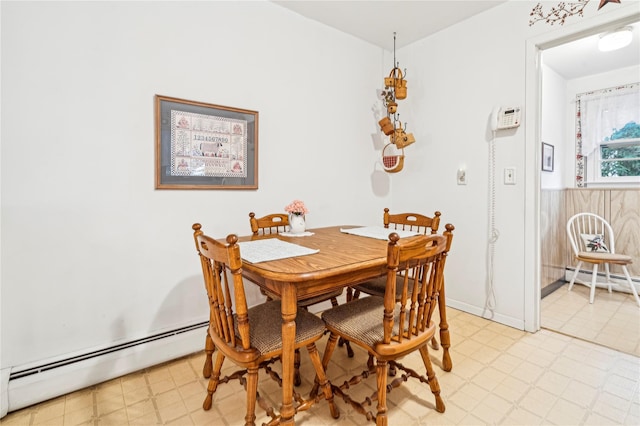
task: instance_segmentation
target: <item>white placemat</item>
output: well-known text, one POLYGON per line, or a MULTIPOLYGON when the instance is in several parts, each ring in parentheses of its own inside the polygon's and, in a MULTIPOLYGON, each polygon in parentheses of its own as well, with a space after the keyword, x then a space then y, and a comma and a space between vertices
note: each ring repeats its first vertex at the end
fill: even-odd
POLYGON ((241 258, 252 263, 256 263, 287 258, 312 254, 320 252, 316 249, 312 249, 295 244, 287 242, 274 238, 243 242, 238 243, 240 246, 241 258))
POLYGON ((344 233, 367 237, 384 240, 388 240, 390 233, 394 232, 398 234, 401 238, 413 236, 420 235, 420 233, 412 231, 401 230, 397 230, 386 228, 382 226, 365 226, 367 227, 362 227, 347 229, 341 228, 340 231, 344 233))
POLYGON ((310 236, 314 235, 314 233, 309 231, 304 231, 306 232, 299 233, 283 232, 279 233, 279 235, 289 237, 299 237, 310 236))

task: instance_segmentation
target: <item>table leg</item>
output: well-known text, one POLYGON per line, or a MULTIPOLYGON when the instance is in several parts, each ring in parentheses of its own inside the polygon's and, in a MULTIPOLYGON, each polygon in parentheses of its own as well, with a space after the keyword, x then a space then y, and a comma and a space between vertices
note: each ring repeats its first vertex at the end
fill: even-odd
POLYGON ((295 425, 294 416, 295 412, 293 404, 294 353, 296 329, 295 320, 297 312, 297 300, 296 288, 294 284, 285 284, 282 290, 281 302, 282 322, 282 336, 283 350, 281 359, 283 371, 282 384, 282 404, 280 412, 281 416, 281 425, 295 425))
POLYGON ((452 362, 449 351, 450 346, 450 337, 446 315, 445 285, 443 284, 438 297, 438 305, 440 320, 440 325, 439 323, 441 346, 443 349, 443 356, 442 363, 444 371, 451 371, 452 367, 452 362))

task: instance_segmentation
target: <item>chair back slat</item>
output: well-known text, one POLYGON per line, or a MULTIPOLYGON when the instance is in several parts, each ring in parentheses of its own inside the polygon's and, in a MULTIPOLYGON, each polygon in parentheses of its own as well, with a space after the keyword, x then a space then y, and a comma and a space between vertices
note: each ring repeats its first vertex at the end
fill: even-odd
POLYGON ((289 220, 288 215, 283 213, 270 214, 257 219, 254 212, 249 213, 251 229, 254 235, 286 232, 289 225, 289 220))
POLYGON ((603 236, 603 242, 609 252, 615 253, 615 242, 612 228, 604 218, 592 213, 578 213, 570 218, 567 223, 567 233, 575 256, 579 253, 593 250, 588 247, 586 239, 582 237, 584 234, 599 235, 603 236))
POLYGON ((416 213, 406 213, 390 214, 388 208, 384 209, 383 221, 384 227, 387 228, 398 230, 410 231, 425 234, 436 234, 439 227, 441 213, 438 211, 434 212, 434 216, 430 217, 416 213))
POLYGON ((443 284, 444 265, 446 260, 446 255, 450 247, 452 236, 452 227, 442 235, 434 234, 418 236, 400 239, 397 233, 391 233, 387 254, 387 283, 384 299, 383 327, 384 331, 383 344, 401 343, 421 335, 430 327, 432 315, 437 304, 438 296, 443 284))
POLYGON ((226 245, 204 234, 198 224, 194 224, 194 237, 201 262, 210 308, 210 327, 220 339, 233 347, 240 346, 245 350, 251 348, 250 335, 250 325, 248 319, 248 308, 242 276, 242 262, 237 236, 232 234, 226 237, 226 245))

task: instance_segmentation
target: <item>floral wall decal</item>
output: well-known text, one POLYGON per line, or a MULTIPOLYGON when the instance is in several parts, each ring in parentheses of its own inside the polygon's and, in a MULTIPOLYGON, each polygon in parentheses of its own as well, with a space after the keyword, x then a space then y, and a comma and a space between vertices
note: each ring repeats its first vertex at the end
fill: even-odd
MULTIPOLYGON (((590 1, 591 0, 576 0, 578 1, 562 2, 558 3, 557 6, 553 7, 547 12, 544 11, 541 2, 537 4, 530 13, 531 17, 529 23, 530 26, 539 21, 544 21, 552 26, 556 23, 563 25, 566 19, 571 16, 583 16, 583 10, 590 1)), ((621 0, 600 0, 598 10, 599 10, 608 3, 621 3, 621 0)))

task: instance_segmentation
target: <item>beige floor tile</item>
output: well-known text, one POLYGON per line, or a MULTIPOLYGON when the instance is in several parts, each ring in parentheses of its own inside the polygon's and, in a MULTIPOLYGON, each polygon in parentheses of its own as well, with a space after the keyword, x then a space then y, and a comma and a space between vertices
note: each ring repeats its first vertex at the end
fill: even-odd
POLYGON ((584 422, 584 425, 591 426, 605 426, 609 425, 613 426, 614 425, 618 426, 620 423, 610 419, 602 416, 599 414, 591 412, 587 414, 587 418, 584 422))
POLYGON ((596 343, 631 354, 640 355, 640 310, 631 295, 618 292, 609 293, 604 289, 597 289, 594 304, 588 304, 589 289, 582 285, 575 285, 572 291, 566 291, 567 284, 541 300, 541 321, 542 327, 596 343))
POLYGON ((99 416, 97 424, 101 426, 103 425, 116 426, 124 425, 128 423, 128 419, 126 411, 123 407, 119 410, 117 410, 103 416, 99 416))
POLYGON ((33 414, 35 414, 35 410, 26 408, 22 410, 16 411, 9 413, 4 417, 0 421, 0 425, 5 426, 23 426, 32 424, 33 414))
POLYGON ((179 399, 171 402, 166 402, 166 401, 162 404, 158 404, 157 410, 163 423, 167 423, 175 420, 179 418, 184 417, 190 415, 184 403, 181 399, 179 399))
POLYGON ((505 419, 504 424, 509 425, 519 426, 530 425, 537 425, 544 424, 544 419, 533 413, 523 408, 519 407, 510 412, 505 419))
POLYGON ((594 388, 576 380, 572 380, 568 385, 562 394, 562 397, 566 400, 570 401, 584 408, 590 408, 595 400, 598 393, 598 388, 594 388))
POLYGON ((149 413, 142 416, 134 418, 129 420, 128 425, 133 426, 154 426, 160 424, 155 412, 149 413))
POLYGON ((156 410, 156 405, 152 399, 147 399, 133 404, 127 405, 126 408, 128 418, 131 420, 143 417, 147 417, 153 414, 153 416, 157 421, 156 410))
POLYGON ((147 400, 151 395, 149 387, 145 386, 143 387, 131 389, 129 392, 125 392, 124 397, 125 405, 130 405, 142 401, 147 400))
MULTIPOLYGON (((438 414, 434 409, 434 398, 427 385, 411 379, 389 393, 389 425, 481 425, 490 424, 513 425, 555 424, 572 425, 640 424, 640 358, 545 329, 533 335, 452 309, 448 309, 452 342, 453 372, 443 372, 439 365, 443 350, 429 350, 447 412, 438 414)), ((189 356, 75 392, 48 402, 11 413, 0 421, 1 426, 45 424, 51 426, 75 424, 90 425, 153 425, 157 424, 235 426, 244 422, 246 394, 237 380, 219 386, 211 410, 202 410, 208 381, 201 376, 204 351, 189 356)), ((299 425, 363 425, 365 419, 340 399, 335 399, 342 415, 339 420, 332 419, 324 400, 296 417, 299 425)), ((367 358, 366 353, 356 347, 356 357, 348 358, 343 348, 337 348, 327 373, 335 385, 362 371, 367 358)), ((558 311, 584 303, 585 292, 576 286, 576 291, 561 293, 553 304, 558 311)), ((281 392, 277 384, 261 372, 259 390, 266 400, 278 407, 281 392)), ((303 385, 296 391, 306 394, 311 386, 313 369, 307 356, 302 354, 303 385)), ((349 390, 362 399, 375 393, 375 376, 349 390)), ((581 318, 593 325, 601 322, 593 317, 601 312, 619 313, 625 302, 615 302, 621 305, 615 309, 599 310, 589 306, 581 318)), ((420 356, 413 354, 402 360, 403 364, 419 372, 424 370, 420 356)), ((258 407, 256 411, 258 425, 270 419, 258 407)), ((238 368, 228 361, 223 368, 223 374, 230 374, 238 368)), ((624 309, 625 319, 633 318, 637 311, 624 309)), ((596 300, 614 303, 614 296, 606 296, 596 300)), ((322 353, 326 341, 325 337, 317 346, 322 353)), ((274 371, 281 371, 280 363, 274 363, 274 371)), ((604 328, 612 323, 610 318, 604 328)))
POLYGON ((562 425, 574 425, 581 424, 585 419, 588 413, 586 409, 572 402, 567 401, 563 399, 559 399, 553 406, 545 419, 553 424, 562 425))
POLYGON ((35 424, 45 424, 50 421, 54 423, 56 422, 51 419, 56 419, 65 414, 65 397, 63 396, 46 402, 40 406, 38 408, 35 414, 33 422, 35 424))
POLYGON ((561 396, 564 392, 568 385, 571 379, 565 376, 552 371, 545 371, 541 377, 538 380, 535 385, 541 389, 545 390, 550 393, 557 396, 561 396))
POLYGON ((62 416, 51 417, 46 419, 40 418, 35 417, 30 424, 35 425, 41 425, 45 426, 52 425, 62 425, 64 422, 64 415, 60 415, 62 416))
POLYGON ((93 424, 95 418, 93 406, 90 407, 86 407, 73 411, 65 412, 64 419, 64 426, 71 425, 93 424))

